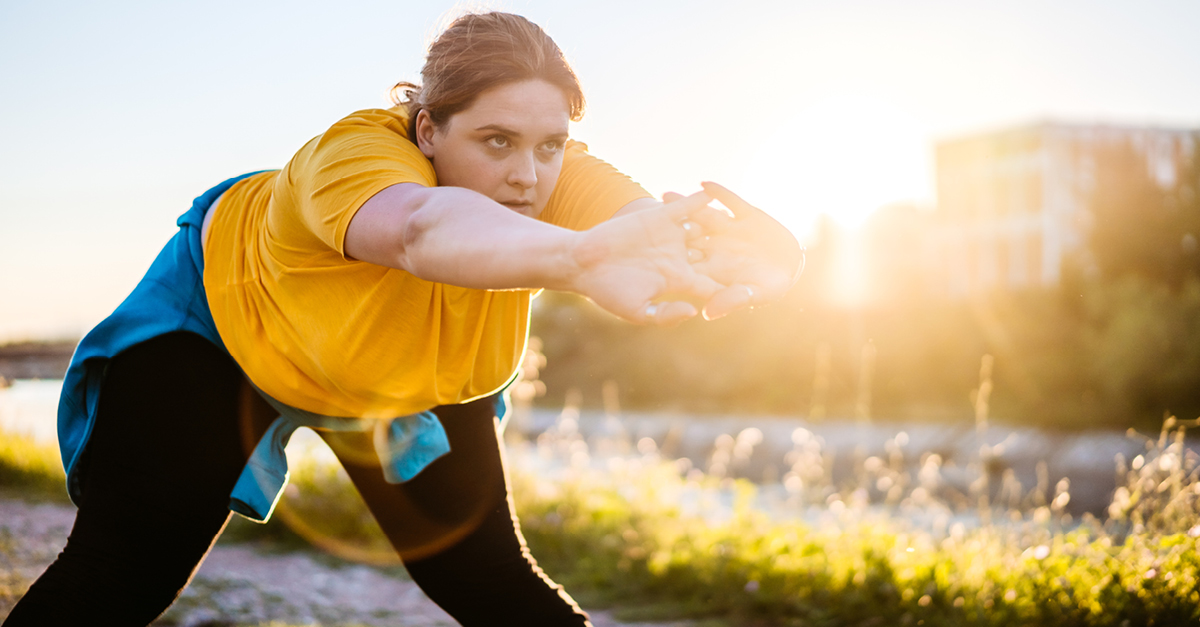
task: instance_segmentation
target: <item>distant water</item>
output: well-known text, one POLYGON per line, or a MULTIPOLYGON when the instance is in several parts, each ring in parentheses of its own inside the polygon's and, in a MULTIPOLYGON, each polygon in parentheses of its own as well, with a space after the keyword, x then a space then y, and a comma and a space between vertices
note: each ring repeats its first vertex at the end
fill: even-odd
MULTIPOLYGON (((0 431, 7 434, 17 434, 29 436, 40 442, 57 445, 57 406, 63 380, 17 380, 9 387, 0 389, 0 431)), ((316 455, 327 462, 334 459, 317 435, 309 430, 301 429, 292 439, 286 451, 290 460, 299 455, 316 455)))
MULTIPOLYGON (((508 427, 533 439, 547 429, 556 433, 568 426, 588 441, 596 458, 633 453, 646 438, 667 458, 689 458, 695 467, 706 468, 721 437, 731 445, 753 431, 745 459, 728 467, 729 475, 769 484, 777 482, 788 469, 787 455, 802 446, 817 445, 823 457, 829 457, 831 478, 835 485, 854 477, 861 460, 871 455, 887 459, 887 446, 903 436, 904 464, 917 473, 924 453, 937 453, 946 464, 943 473, 951 484, 956 476, 961 484, 971 478, 964 468, 978 457, 981 442, 972 424, 865 424, 850 420, 834 420, 813 424, 797 418, 769 418, 746 416, 704 417, 625 413, 618 419, 606 418, 601 411, 577 413, 536 409, 527 418, 514 420, 508 427)), ((1144 451, 1143 439, 1127 437, 1122 431, 1098 430, 1075 433, 1053 433, 1029 427, 1011 429, 995 424, 985 437, 993 451, 994 472, 1009 468, 1026 489, 1037 482, 1035 466, 1045 460, 1052 486, 1061 476, 1071 478, 1071 509, 1099 511, 1106 507, 1115 485, 1114 458, 1118 453, 1128 460, 1144 451)), ((19 380, 0 390, 0 427, 5 433, 24 434, 51 445, 57 442, 56 414, 62 380, 19 380)), ((289 458, 314 455, 331 462, 333 458, 316 434, 302 428, 287 449, 289 458)), ((1188 447, 1200 455, 1200 445, 1192 442, 1188 447)))
POLYGON ((63 380, 17 380, 9 387, 0 389, 0 429, 7 433, 28 435, 42 442, 57 443, 57 406, 63 380))

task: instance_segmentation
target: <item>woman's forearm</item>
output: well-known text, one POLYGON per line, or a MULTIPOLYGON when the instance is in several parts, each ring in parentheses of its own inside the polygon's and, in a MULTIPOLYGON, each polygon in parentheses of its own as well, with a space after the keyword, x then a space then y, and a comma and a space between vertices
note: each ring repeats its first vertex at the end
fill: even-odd
POLYGON ((470 190, 450 187, 429 188, 406 183, 385 189, 362 206, 350 223, 344 243, 347 257, 405 270, 422 279, 477 289, 547 288, 583 294, 608 311, 634 323, 674 324, 699 313, 688 300, 704 302, 723 287, 708 277, 696 273, 687 261, 686 233, 679 223, 704 208, 709 197, 702 192, 656 208, 647 208, 602 223, 586 231, 576 232, 531 219, 470 190))
POLYGON ((474 191, 452 187, 429 188, 414 184, 402 184, 385 189, 366 203, 353 218, 346 234, 345 250, 348 257, 404 270, 422 279, 472 288, 485 289, 544 288, 573 291, 573 279, 578 275, 577 250, 578 233, 526 217, 474 191))

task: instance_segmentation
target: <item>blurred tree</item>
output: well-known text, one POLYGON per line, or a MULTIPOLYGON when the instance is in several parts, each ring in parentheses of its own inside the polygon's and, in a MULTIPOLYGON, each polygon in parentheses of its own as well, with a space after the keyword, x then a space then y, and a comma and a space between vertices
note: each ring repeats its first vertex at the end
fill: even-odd
POLYGON ((830 220, 820 221, 808 254, 808 267, 798 286, 779 304, 712 322, 692 321, 670 330, 624 324, 580 298, 547 292, 534 303, 533 331, 544 340, 546 404, 563 403, 567 389, 580 388, 585 407, 602 408, 604 382, 612 380, 624 409, 704 413, 805 415, 816 406, 830 419, 853 417, 864 343, 871 342, 877 352, 870 393, 872 418, 937 419, 973 424, 970 391, 978 386, 979 361, 984 354, 995 355, 994 386, 989 409, 991 421, 1055 427, 1154 427, 1166 410, 1188 419, 1200 411, 1200 217, 1200 135, 1191 154, 1182 155, 1170 186, 1150 176, 1144 154, 1132 143, 1111 143, 1096 153, 1085 200, 1092 221, 1086 254, 1068 260, 1058 289, 1003 289, 956 301, 939 295, 931 262, 918 256, 929 216, 915 207, 899 205, 880 210, 864 227, 862 244, 871 298, 852 307, 831 297, 846 279, 837 266, 847 239, 830 220))
POLYGON ((1173 173, 1152 173, 1144 151, 1127 137, 1100 145, 1091 156, 1093 167, 1087 203, 1091 221, 1088 250, 1102 279, 1109 281, 1133 274, 1154 283, 1163 283, 1177 289, 1187 280, 1200 277, 1200 253, 1197 249, 1197 239, 1200 235, 1200 198, 1196 193, 1200 183, 1200 132, 1193 142, 1193 151, 1178 156, 1173 173))
POLYGON ((1200 281, 1192 278, 1175 291, 1163 282, 1153 282, 1139 276, 1127 276, 1089 292, 1085 347, 1089 374, 1107 405, 1127 414, 1160 419, 1164 411, 1189 419, 1200 415, 1200 281))

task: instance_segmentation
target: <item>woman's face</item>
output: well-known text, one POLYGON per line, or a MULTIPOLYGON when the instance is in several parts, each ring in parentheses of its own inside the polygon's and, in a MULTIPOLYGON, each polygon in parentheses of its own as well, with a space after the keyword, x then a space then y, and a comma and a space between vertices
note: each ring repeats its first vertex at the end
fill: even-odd
POLYGON ((564 146, 568 137, 569 111, 568 101, 560 89, 544 81, 535 79, 497 86, 482 92, 469 107, 451 116, 443 125, 435 127, 424 110, 419 114, 416 127, 417 145, 434 166, 439 185, 463 187, 476 191, 526 216, 537 217, 544 208, 554 188, 561 170, 564 146))

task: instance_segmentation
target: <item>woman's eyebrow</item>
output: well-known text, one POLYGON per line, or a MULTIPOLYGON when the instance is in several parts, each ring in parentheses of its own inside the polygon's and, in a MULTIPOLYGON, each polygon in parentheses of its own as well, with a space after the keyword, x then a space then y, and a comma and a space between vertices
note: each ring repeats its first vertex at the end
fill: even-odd
POLYGON ((487 124, 476 129, 476 131, 495 131, 514 137, 521 137, 521 133, 515 130, 496 124, 487 124))
MULTIPOLYGON (((481 126, 476 128, 476 132, 487 131, 495 131, 517 139, 522 138, 522 133, 495 123, 481 126)), ((546 139, 565 140, 569 138, 569 131, 564 131, 548 134, 546 139)))

